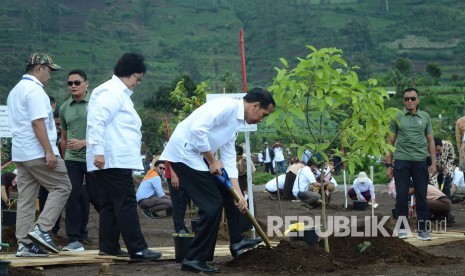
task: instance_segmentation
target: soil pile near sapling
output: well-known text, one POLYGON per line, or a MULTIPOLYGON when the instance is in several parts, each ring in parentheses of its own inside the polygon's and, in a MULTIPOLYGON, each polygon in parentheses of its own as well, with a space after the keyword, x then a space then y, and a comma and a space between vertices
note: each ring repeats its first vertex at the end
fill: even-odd
POLYGON ((303 241, 288 241, 282 240, 275 248, 271 250, 263 246, 250 250, 229 262, 225 264, 226 267, 231 268, 238 272, 243 272, 248 274, 252 272, 269 272, 273 274, 289 273, 320 272, 324 271, 331 272, 340 266, 330 254, 326 253, 322 247, 318 246, 309 246, 303 241))
POLYGON ((287 273, 316 272, 330 272, 341 269, 361 268, 367 265, 379 263, 391 263, 415 265, 430 266, 451 264, 457 262, 457 259, 448 257, 436 256, 428 253, 402 240, 395 237, 385 237, 380 236, 371 238, 361 237, 330 237, 329 241, 330 253, 325 252, 322 239, 317 245, 309 246, 304 241, 290 241, 282 240, 275 249, 270 250, 265 247, 260 247, 253 249, 225 264, 226 267, 241 271, 254 272, 273 272, 274 274, 287 273), (371 245, 362 252, 357 251, 358 244, 369 241, 371 245))

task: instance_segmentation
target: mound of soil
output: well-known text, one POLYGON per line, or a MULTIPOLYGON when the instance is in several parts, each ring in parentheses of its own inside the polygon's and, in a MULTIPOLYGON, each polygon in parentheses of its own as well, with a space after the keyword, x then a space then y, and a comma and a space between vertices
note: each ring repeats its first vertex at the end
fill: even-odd
POLYGON ((264 247, 260 247, 253 249, 225 264, 227 268, 231 268, 236 271, 259 272, 273 272, 273 274, 290 273, 315 272, 331 272, 341 269, 351 269, 362 268, 367 265, 379 263, 392 263, 428 266, 452 264, 458 260, 454 258, 437 256, 428 253, 400 239, 391 237, 348 237, 340 238, 330 237, 329 241, 330 253, 327 253, 324 249, 322 240, 318 245, 308 246, 304 241, 293 241, 281 240, 277 247, 271 250, 264 247), (357 245, 367 241, 372 244, 362 252, 357 251, 357 245))

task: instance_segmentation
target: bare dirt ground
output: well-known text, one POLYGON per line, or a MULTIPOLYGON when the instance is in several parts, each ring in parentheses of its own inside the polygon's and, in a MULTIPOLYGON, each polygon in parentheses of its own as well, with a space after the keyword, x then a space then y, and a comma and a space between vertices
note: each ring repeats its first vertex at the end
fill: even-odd
MULTIPOLYGON (((453 275, 463 275, 465 246, 465 241, 455 241, 445 245, 429 246, 418 248, 394 237, 362 238, 329 238, 330 254, 324 252, 322 240, 317 246, 308 246, 302 242, 290 242, 279 237, 270 238, 279 244, 273 251, 262 247, 256 248, 235 259, 230 256, 224 257, 216 257, 211 264, 219 267, 222 275, 243 275, 247 274, 264 275, 285 275, 318 273, 320 275, 399 275, 403 274, 418 275, 444 274, 453 275), (371 241, 371 246, 361 253, 355 250, 356 246, 363 241, 371 241)), ((174 260, 130 264, 123 262, 110 265, 108 270, 102 269, 102 265, 81 265, 47 266, 43 272, 31 269, 10 269, 10 275, 55 275, 59 276, 96 275, 126 275, 130 274, 145 275, 187 275, 191 273, 181 271, 180 266, 174 260)), ((319 216, 321 209, 308 209, 295 202, 270 200, 262 186, 256 186, 254 194, 256 217, 261 225, 266 226, 268 216, 319 216)), ((155 220, 146 219, 139 210, 140 223, 149 247, 173 246, 171 216, 155 220)), ((371 215, 371 210, 361 211, 352 210, 349 203, 349 209, 343 209, 344 197, 343 188, 341 184, 335 192, 327 210, 329 215, 357 216, 361 222, 364 217, 371 215)), ((394 205, 394 198, 386 193, 386 186, 376 186, 379 206, 374 213, 378 217, 391 215, 391 209, 394 205)), ((98 214, 92 209, 88 228, 93 241, 93 245, 86 245, 86 249, 98 249, 98 214)), ((465 231, 465 204, 453 204, 453 212, 456 216, 456 224, 448 229, 465 231)), ((56 240, 59 245, 65 245, 64 230, 62 227, 56 240)), ((223 232, 219 237, 218 244, 228 244, 223 232)), ((188 212, 185 225, 190 226, 189 220, 196 215, 188 212)), ((386 224, 388 229, 396 223, 392 220, 386 224)), ((417 238, 415 234, 411 238, 417 238)))

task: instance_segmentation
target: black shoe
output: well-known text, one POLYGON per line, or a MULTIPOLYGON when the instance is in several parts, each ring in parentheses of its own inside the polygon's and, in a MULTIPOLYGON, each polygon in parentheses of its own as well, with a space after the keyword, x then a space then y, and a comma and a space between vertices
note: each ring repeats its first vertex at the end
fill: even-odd
POLYGON ((455 221, 455 215, 451 213, 449 213, 446 219, 447 225, 448 227, 452 227, 455 221))
POLYGON ((219 269, 214 267, 208 266, 205 261, 193 260, 184 259, 182 262, 181 270, 184 271, 189 271, 197 273, 201 272, 210 273, 219 273, 219 269))
POLYGON ((233 257, 236 257, 242 254, 243 254, 245 249, 250 249, 256 246, 262 242, 262 238, 258 237, 260 238, 253 239, 249 238, 243 238, 240 242, 233 244, 230 245, 230 251, 233 257))
POLYGON ((136 255, 130 256, 130 261, 138 262, 143 261, 150 261, 155 260, 161 257, 163 255, 159 252, 153 251, 149 249, 146 249, 141 252, 143 254, 139 255, 135 254, 136 255))
POLYGON ((116 252, 105 252, 100 250, 98 254, 98 255, 103 256, 108 256, 125 257, 129 257, 129 256, 128 252, 120 249, 116 252))

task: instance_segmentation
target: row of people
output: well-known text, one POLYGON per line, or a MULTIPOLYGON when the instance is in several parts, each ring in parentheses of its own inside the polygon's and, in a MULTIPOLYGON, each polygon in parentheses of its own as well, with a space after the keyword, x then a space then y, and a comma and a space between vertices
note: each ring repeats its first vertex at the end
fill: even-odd
POLYGON ((92 93, 87 93, 88 81, 84 71, 74 70, 69 73, 67 83, 72 97, 60 107, 60 117, 62 132, 60 148, 65 149, 65 161, 61 158, 57 143, 57 133, 50 101, 44 89, 50 80, 51 72, 61 69, 48 54, 40 53, 32 53, 26 63, 26 73, 9 94, 7 101, 10 128, 13 136, 12 145, 12 159, 18 171, 18 212, 16 234, 18 245, 17 257, 39 256, 48 256, 48 252, 57 253, 61 250, 55 244, 50 232, 66 203, 66 229, 69 243, 64 249, 81 250, 82 234, 86 187, 94 187, 97 191, 97 204, 100 217, 99 234, 100 255, 125 255, 136 261, 154 260, 160 257, 161 253, 149 250, 141 231, 136 208, 137 204, 132 176, 132 169, 143 169, 140 157, 141 134, 140 130, 141 122, 130 98, 132 91, 140 82, 146 71, 143 56, 129 53, 123 55, 115 65, 113 78, 94 89, 92 93), (35 203, 41 185, 49 192, 46 204, 35 222, 35 203), (129 252, 122 251, 119 244, 120 234, 124 241, 129 252), (91 185, 93 177, 98 185, 91 185))

